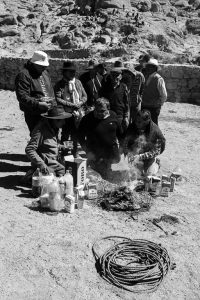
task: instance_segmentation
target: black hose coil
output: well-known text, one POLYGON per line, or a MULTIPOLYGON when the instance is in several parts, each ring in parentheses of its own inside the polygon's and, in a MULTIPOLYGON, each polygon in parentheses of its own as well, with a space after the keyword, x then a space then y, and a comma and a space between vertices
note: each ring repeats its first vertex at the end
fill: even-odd
POLYGON ((145 240, 133 240, 123 237, 109 236, 111 237, 106 237, 94 243, 92 250, 96 260, 96 267, 102 277, 107 281, 116 286, 135 293, 144 292, 151 292, 156 290, 163 280, 164 277, 170 269, 170 258, 165 248, 155 243, 145 240), (96 247, 100 245, 101 242, 106 240, 111 240, 115 241, 115 245, 111 247, 102 255, 97 255, 96 247), (116 243, 119 238, 121 241, 116 243))

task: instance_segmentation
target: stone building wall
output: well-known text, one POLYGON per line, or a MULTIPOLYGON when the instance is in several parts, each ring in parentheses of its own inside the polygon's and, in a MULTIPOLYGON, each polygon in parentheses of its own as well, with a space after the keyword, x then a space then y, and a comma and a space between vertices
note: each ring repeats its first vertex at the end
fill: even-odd
MULTIPOLYGON (((160 73, 165 80, 168 94, 168 101, 175 102, 183 102, 200 105, 200 67, 196 66, 184 65, 160 65, 160 73)), ((18 58, 0 57, 0 89, 10 90, 14 90, 14 84, 15 78, 18 72, 22 69, 24 64, 27 60, 23 58, 18 58)), ((61 72, 60 70, 63 64, 64 59, 50 59, 50 65, 49 69, 53 84, 61 78, 61 72)), ((77 65, 77 70, 79 74, 84 71, 88 63, 88 60, 74 60, 77 65)), ((128 62, 124 64, 131 69, 135 66, 128 62)), ((112 65, 109 63, 107 63, 108 70, 112 65)))

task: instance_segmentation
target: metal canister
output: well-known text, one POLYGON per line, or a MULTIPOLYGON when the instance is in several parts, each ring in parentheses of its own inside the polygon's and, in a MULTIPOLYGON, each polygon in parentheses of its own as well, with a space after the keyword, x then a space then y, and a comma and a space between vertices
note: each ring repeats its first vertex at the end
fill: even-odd
POLYGON ((78 191, 77 206, 78 209, 82 209, 84 207, 85 193, 84 191, 78 191))
POLYGON ((153 176, 151 180, 151 184, 150 188, 152 192, 156 192, 157 190, 157 186, 159 185, 160 186, 161 179, 159 177, 153 176))
POLYGON ((170 192, 173 192, 174 190, 176 179, 175 177, 171 176, 170 179, 170 192))
POLYGON ((145 179, 144 183, 145 185, 145 190, 147 193, 150 189, 150 187, 152 183, 152 176, 147 176, 145 179))
POLYGON ((169 182, 170 181, 170 177, 167 175, 162 175, 162 181, 166 181, 169 182))
POLYGON ((98 197, 97 190, 97 185, 94 183, 89 183, 88 186, 88 198, 89 200, 96 199, 98 197))
POLYGON ((171 183, 166 181, 162 181, 161 191, 160 195, 164 197, 168 197, 169 195, 171 184, 171 183))

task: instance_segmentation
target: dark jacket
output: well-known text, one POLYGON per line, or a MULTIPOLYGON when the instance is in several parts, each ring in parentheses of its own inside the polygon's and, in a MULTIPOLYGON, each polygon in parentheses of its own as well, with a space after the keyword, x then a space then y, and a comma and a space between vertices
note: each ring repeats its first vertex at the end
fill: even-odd
MULTIPOLYGON (((65 81, 67 80, 62 79, 61 80, 57 82, 54 89, 55 93, 56 100, 58 104, 62 104, 64 106, 65 110, 66 111, 71 113, 74 111, 72 99, 71 96, 67 101, 66 96, 68 94, 69 94, 68 82, 65 81)), ((85 104, 87 100, 87 95, 80 80, 76 79, 75 80, 75 86, 77 91, 79 95, 80 100, 79 101, 81 105, 85 104)))
POLYGON ((82 147, 86 147, 87 151, 92 152, 98 157, 110 158, 109 157, 112 151, 113 146, 118 145, 118 138, 120 138, 122 131, 116 115, 113 111, 110 111, 110 116, 105 119, 99 119, 95 118, 94 110, 85 116, 81 120, 78 132, 79 141, 82 147))
POLYGON ((29 113, 32 115, 40 115, 44 110, 40 111, 39 106, 39 102, 41 97, 47 96, 53 98, 54 98, 54 92, 49 74, 47 70, 44 71, 41 76, 38 75, 34 68, 33 64, 29 61, 24 65, 24 69, 16 76, 15 82, 15 86, 17 98, 19 102, 20 109, 25 112, 29 113), (43 88, 42 90, 41 81, 40 83, 41 77, 45 85, 45 92, 43 88))
POLYGON ((25 150, 26 153, 32 164, 38 167, 42 167, 45 163, 48 167, 50 161, 56 161, 58 157, 58 147, 57 134, 54 130, 50 125, 48 120, 46 119, 42 119, 37 126, 36 126, 31 135, 31 138, 25 150))
POLYGON ((90 73, 88 72, 86 72, 82 74, 79 79, 80 79, 87 94, 87 105, 89 106, 93 106, 95 102, 99 97, 99 90, 101 89, 101 85, 102 79, 103 77, 98 74, 92 79, 91 80, 90 73))
POLYGON ((127 117, 128 117, 129 108, 129 104, 128 91, 126 84, 120 82, 120 84, 114 89, 111 83, 111 81, 109 75, 108 75, 105 80, 106 81, 102 82, 102 87, 99 93, 101 97, 104 97, 108 99, 110 103, 110 109, 116 113, 118 118, 123 119, 127 117))
POLYGON ((146 169, 151 165, 155 158, 155 156, 160 154, 164 151, 165 147, 165 138, 162 133, 159 127, 152 121, 151 121, 147 127, 146 127, 144 132, 140 132, 136 127, 134 123, 131 124, 128 129, 126 135, 124 142, 124 151, 126 155, 128 151, 129 152, 134 152, 134 155, 138 154, 142 154, 141 156, 144 163, 144 168, 146 169))

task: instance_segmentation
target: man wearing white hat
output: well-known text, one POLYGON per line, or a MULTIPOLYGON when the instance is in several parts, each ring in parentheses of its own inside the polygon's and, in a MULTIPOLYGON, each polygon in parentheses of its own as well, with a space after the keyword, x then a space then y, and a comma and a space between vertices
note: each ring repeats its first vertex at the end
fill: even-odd
POLYGON ((142 102, 142 109, 146 109, 150 111, 152 120, 157 126, 158 124, 158 117, 160 113, 161 109, 162 106, 167 99, 167 93, 164 80, 158 73, 158 61, 155 59, 151 58, 147 63, 145 68, 146 76, 146 80, 143 93, 142 102))
POLYGON ((56 103, 54 95, 54 92, 49 74, 46 69, 49 65, 48 57, 46 53, 42 51, 35 51, 31 59, 24 65, 24 69, 18 74, 15 80, 15 85, 17 98, 19 102, 20 109, 24 112, 24 116, 31 135, 31 133, 36 125, 37 125, 41 118, 40 114, 46 112, 56 103))

